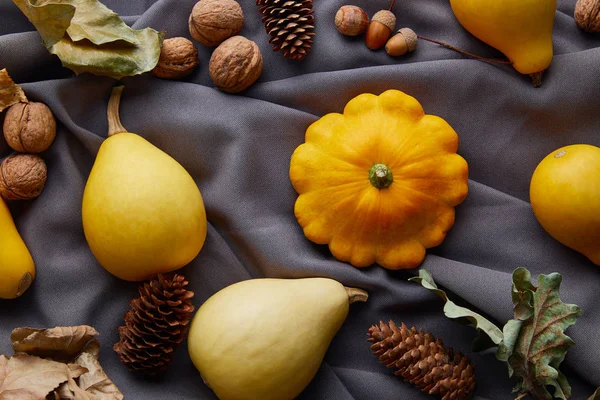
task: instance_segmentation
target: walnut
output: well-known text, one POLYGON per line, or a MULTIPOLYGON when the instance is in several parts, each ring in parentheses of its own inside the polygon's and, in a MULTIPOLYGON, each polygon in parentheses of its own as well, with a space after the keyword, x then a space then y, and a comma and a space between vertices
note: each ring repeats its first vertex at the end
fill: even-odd
POLYGON ((583 30, 587 32, 600 32, 600 0, 578 0, 576 4, 574 16, 577 25, 583 30))
POLYGON ((51 145, 55 138, 56 134, 56 123, 53 114, 45 104, 37 102, 31 102, 27 103, 16 103, 9 108, 6 114, 4 122, 4 136, 9 146, 15 150, 20 152, 39 153, 45 151, 51 145))
POLYGON ((217 88, 229 93, 237 93, 247 88, 255 82, 261 74, 263 66, 263 61, 261 53, 256 43, 242 36, 235 36, 226 40, 214 50, 210 60, 209 71, 212 80, 217 88))
POLYGON ((207 46, 212 47, 217 46, 226 39, 241 32, 244 22, 243 12, 240 5, 234 0, 200 0, 193 7, 189 20, 189 30, 192 37, 199 42, 207 46))
POLYGON ((184 77, 192 73, 198 65, 198 51, 191 41, 182 37, 176 37, 164 40, 161 51, 158 63, 152 71, 157 77, 168 79, 176 79, 184 77))
POLYGON ((25 200, 32 199, 40 195, 44 187, 47 176, 47 170, 45 162, 39 155, 15 153, 4 159, 0 165, 0 195, 7 200, 25 200))

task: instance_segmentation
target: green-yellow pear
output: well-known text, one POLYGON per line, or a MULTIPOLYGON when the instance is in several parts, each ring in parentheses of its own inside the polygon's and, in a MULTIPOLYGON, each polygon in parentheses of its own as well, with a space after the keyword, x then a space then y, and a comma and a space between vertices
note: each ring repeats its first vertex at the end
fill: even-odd
POLYGON ((367 300, 368 294, 361 289, 346 288, 335 280, 323 278, 287 279, 265 279, 243 281, 229 286, 215 294, 200 307, 193 319, 188 338, 188 348, 191 359, 205 381, 221 400, 290 400, 298 396, 314 377, 322 361, 328 346, 347 316, 350 302, 367 300))
POLYGON ((450 0, 451 7, 455 15, 462 26, 479 39, 504 53, 518 72, 531 75, 535 87, 540 85, 543 71, 547 69, 551 63, 553 56, 552 32, 557 0, 450 0))
POLYGON ((10 299, 15 298, 23 294, 29 287, 35 276, 35 264, 29 251, 17 230, 9 210, 4 200, 0 197, 0 299, 10 299))
POLYGON ((202 196, 194 180, 178 162, 140 136, 126 131, 119 120, 119 104, 123 86, 114 88, 108 106, 109 136, 101 145, 84 191, 82 206, 82 217, 85 236, 92 252, 102 266, 117 277, 131 281, 145 280, 158 273, 165 273, 182 267, 195 258, 203 246, 207 232, 207 220, 202 196))

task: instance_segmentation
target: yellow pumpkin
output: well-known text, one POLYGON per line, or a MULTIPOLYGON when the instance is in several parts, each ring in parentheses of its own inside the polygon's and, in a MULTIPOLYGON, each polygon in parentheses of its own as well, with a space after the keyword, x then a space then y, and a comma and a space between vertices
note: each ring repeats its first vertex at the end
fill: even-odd
POLYGON ((307 238, 318 244, 328 244, 334 257, 357 267, 365 267, 376 263, 388 269, 416 268, 425 257, 425 249, 439 245, 454 223, 455 215, 454 207, 464 200, 468 191, 468 164, 457 152, 458 136, 451 126, 440 117, 424 114, 423 108, 416 99, 398 90, 388 90, 380 95, 362 94, 354 98, 346 105, 343 114, 333 113, 325 115, 307 129, 305 142, 293 152, 289 173, 292 185, 299 194, 295 206, 295 215, 307 238))

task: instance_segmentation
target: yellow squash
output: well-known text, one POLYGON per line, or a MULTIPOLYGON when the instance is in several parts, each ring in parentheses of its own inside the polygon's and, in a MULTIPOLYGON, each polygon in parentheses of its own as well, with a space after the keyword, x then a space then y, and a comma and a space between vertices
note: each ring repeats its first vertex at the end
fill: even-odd
POLYGON ((531 75, 535 86, 541 85, 541 76, 551 63, 553 55, 552 32, 555 13, 557 4, 556 0, 450 0, 451 7, 456 17, 463 27, 476 37, 505 54, 519 73, 531 75))
POLYGON ((583 254, 596 264, 600 266, 600 148, 592 145, 578 144, 564 147, 556 150, 543 159, 537 167, 532 177, 530 187, 530 201, 536 217, 544 229, 554 238, 565 245, 583 254))
POLYGON ((190 358, 201 374, 205 383, 211 387, 220 400, 290 400, 296 398, 312 380, 321 364, 329 345, 347 317, 350 303, 367 300, 368 294, 361 289, 347 288, 337 281, 326 278, 280 279, 263 278, 239 282, 223 289, 208 299, 198 310, 192 321, 187 341, 190 358))
POLYGON ((82 220, 85 236, 92 252, 102 266, 108 271, 119 278, 130 281, 146 280, 159 273, 166 273, 182 267, 194 259, 203 247, 207 233, 207 219, 202 196, 194 179, 176 160, 139 135, 127 131, 120 122, 119 111, 120 98, 123 86, 113 88, 108 108, 109 137, 102 143, 85 187, 82 203, 82 220))
POLYGON ((35 269, 34 262, 30 253, 17 230, 9 210, 4 200, 0 197, 0 299, 10 299, 15 298, 23 294, 29 287, 35 277, 35 269))
POLYGON ((455 221, 454 207, 465 199, 468 189, 468 167, 466 161, 456 153, 458 146, 458 135, 446 121, 436 116, 424 114, 423 108, 416 99, 398 90, 388 90, 380 95, 362 94, 351 100, 346 106, 343 114, 333 113, 326 115, 311 125, 306 132, 306 142, 296 149, 291 159, 290 174, 291 181, 299 196, 295 205, 295 214, 307 238, 318 244, 328 244, 333 255, 339 260, 348 262, 357 267, 364 267, 376 263, 388 269, 416 268, 425 257, 425 249, 439 245, 455 221))

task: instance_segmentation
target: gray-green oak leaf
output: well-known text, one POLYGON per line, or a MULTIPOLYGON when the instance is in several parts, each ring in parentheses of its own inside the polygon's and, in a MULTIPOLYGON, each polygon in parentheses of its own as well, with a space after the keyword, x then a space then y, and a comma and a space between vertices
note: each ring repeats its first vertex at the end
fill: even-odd
POLYGON ((577 305, 563 303, 560 299, 559 291, 562 278, 560 274, 539 275, 537 289, 531 282, 531 274, 524 268, 519 268, 513 272, 513 299, 515 307, 515 318, 507 323, 504 331, 505 339, 498 348, 497 358, 509 363, 509 373, 517 378, 518 382, 517 390, 528 392, 538 399, 567 399, 572 392, 566 378, 558 369, 569 347, 575 343, 564 332, 567 328, 575 324, 582 311, 577 305), (552 395, 548 390, 549 386, 554 388, 552 395))
POLYGON ((432 291, 442 298, 445 302, 443 310, 446 316, 453 319, 465 319, 474 327, 488 336, 491 342, 485 340, 481 335, 474 344, 474 348, 478 351, 498 345, 503 339, 503 333, 496 325, 481 315, 464 307, 459 306, 450 300, 445 292, 437 287, 430 272, 424 269, 420 269, 418 277, 409 278, 409 281, 413 281, 419 283, 424 287, 432 291))
MULTIPOLYGON (((512 298, 514 306, 514 319, 508 321, 501 331, 488 320, 476 313, 449 301, 445 292, 438 288, 429 272, 421 269, 418 276, 408 279, 420 283, 426 288, 433 291, 445 300, 444 313, 450 318, 467 318, 480 333, 485 333, 498 347, 496 354, 497 359, 507 362, 509 375, 516 378, 518 382, 515 391, 529 394, 538 400, 567 399, 571 394, 571 388, 566 378, 559 370, 559 365, 563 360, 569 347, 575 343, 563 332, 574 323, 583 312, 577 305, 563 303, 560 299, 559 292, 562 276, 557 273, 539 276, 537 288, 532 282, 530 272, 524 268, 517 268, 513 273, 512 298), (553 394, 547 389, 553 386, 553 394)), ((589 400, 600 400, 600 391, 596 392, 589 400)))

